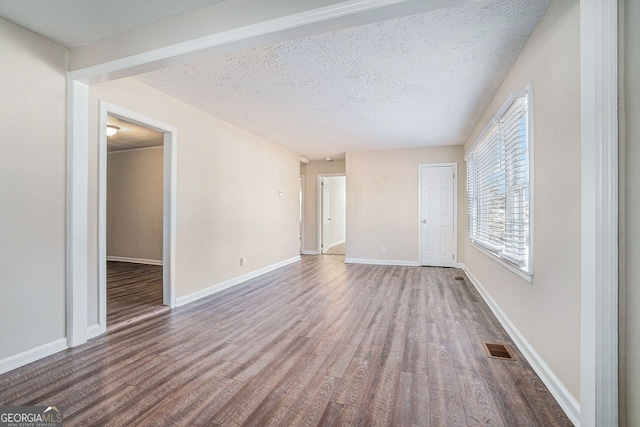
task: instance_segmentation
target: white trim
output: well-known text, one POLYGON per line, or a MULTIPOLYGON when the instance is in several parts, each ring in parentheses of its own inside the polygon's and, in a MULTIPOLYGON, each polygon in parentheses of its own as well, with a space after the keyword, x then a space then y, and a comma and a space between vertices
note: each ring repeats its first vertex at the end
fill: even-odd
POLYGON ((177 171, 177 128, 173 126, 101 100, 99 104, 98 133, 98 320, 102 332, 106 332, 107 322, 106 271, 107 251, 106 247, 107 171, 107 139, 105 131, 108 115, 150 128, 164 134, 163 185, 163 261, 163 304, 175 307, 175 250, 177 171))
POLYGON ((176 298, 176 306, 180 307, 193 302, 209 296, 224 290, 243 283, 247 281, 275 270, 293 263, 300 261, 301 257, 299 255, 294 257, 265 267, 254 271, 225 281, 211 286, 196 292, 180 297, 176 298))
POLYGON ((100 324, 95 323, 97 324, 92 325, 87 328, 87 338, 90 339, 100 336, 103 332, 100 325, 100 324))
POLYGON ((531 273, 531 275, 520 269, 516 267, 510 263, 505 261, 494 253, 486 249, 481 245, 478 244, 473 241, 470 241, 470 244, 474 246, 474 248, 481 252, 493 260, 517 275, 521 278, 529 283, 533 283, 534 277, 531 273))
POLYGON ((61 338, 51 342, 20 353, 15 355, 10 356, 4 359, 0 360, 0 374, 5 373, 56 353, 64 350, 68 348, 67 338, 61 338))
POLYGON ((303 250, 302 253, 302 255, 318 255, 320 254, 316 251, 303 250))
POLYGON ((457 252, 458 230, 458 173, 457 162, 447 162, 445 163, 433 163, 419 164, 418 167, 418 262, 422 266, 422 228, 421 224, 422 218, 422 176, 423 170, 432 167, 453 167, 454 178, 453 179, 454 228, 453 243, 453 258, 450 264, 447 264, 446 267, 452 267, 456 265, 458 260, 457 252))
POLYGON ((139 258, 125 257, 113 256, 107 256, 106 259, 108 261, 122 262, 139 264, 154 265, 162 266, 164 261, 160 260, 146 259, 139 258))
POLYGON ((580 405, 575 398, 566 388, 540 355, 535 350, 522 333, 516 327, 484 288, 478 279, 462 264, 462 268, 474 286, 478 291, 495 316, 518 348, 552 394, 574 425, 580 426, 580 405))
POLYGON ((323 198, 322 189, 322 179, 326 177, 346 177, 346 172, 342 173, 333 173, 317 174, 317 186, 316 190, 317 194, 317 209, 316 216, 317 236, 316 240, 317 246, 317 254, 323 254, 323 249, 321 245, 323 244, 322 225, 322 209, 323 205, 322 202, 323 198))
POLYGON ((306 186, 305 175, 300 175, 301 196, 302 198, 301 202, 300 225, 300 254, 304 254, 305 250, 304 251, 305 237, 305 215, 304 215, 306 199, 307 199, 306 194, 306 186))
POLYGON ((67 160, 66 194, 66 334, 69 348, 80 345, 87 341, 86 333, 87 325, 87 296, 88 262, 87 254, 88 236, 88 142, 88 100, 89 95, 88 86, 68 78, 67 87, 67 160))
POLYGON ((418 261, 413 261, 398 260, 378 259, 370 259, 350 258, 346 258, 344 262, 347 264, 354 264, 377 265, 400 266, 405 266, 416 267, 420 266, 418 261))
POLYGON ((618 0, 582 0, 580 4, 581 12, 580 28, 581 92, 581 180, 582 188, 581 229, 581 404, 582 408, 581 423, 583 427, 600 427, 617 426, 619 421, 618 392, 618 165, 618 72, 617 68, 618 40, 618 0))

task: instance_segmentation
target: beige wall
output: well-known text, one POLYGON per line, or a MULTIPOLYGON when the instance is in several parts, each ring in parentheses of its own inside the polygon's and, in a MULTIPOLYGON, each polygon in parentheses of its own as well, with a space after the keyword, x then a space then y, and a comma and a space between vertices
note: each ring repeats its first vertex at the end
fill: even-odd
POLYGON ((107 256, 163 261, 163 147, 155 147, 150 149, 117 151, 109 153, 107 163, 107 256))
POLYGON ((0 194, 2 198, 0 210, 0 359, 46 344, 65 337, 65 230, 66 124, 66 74, 67 52, 64 48, 0 18, 0 48, 2 59, 0 74, 2 89, 0 97, 0 194))
POLYGON ((620 306, 622 317, 621 334, 620 338, 622 346, 621 359, 621 425, 632 426, 640 426, 640 332, 640 266, 640 207, 640 123, 640 60, 640 30, 638 26, 640 19, 640 3, 635 0, 626 0, 624 7, 624 18, 621 22, 623 33, 622 39, 624 67, 622 68, 623 78, 621 82, 621 153, 621 220, 621 269, 620 273, 621 283, 620 306))
POLYGON ((464 262, 499 306, 575 398, 579 400, 580 378, 580 307, 581 241, 580 226, 581 204, 580 125, 579 0, 557 0, 552 3, 465 145, 466 152, 511 92, 523 89, 527 83, 533 83, 533 144, 534 148, 533 237, 534 283, 530 284, 479 251, 465 239, 465 251, 464 262))
POLYGON ((347 153, 347 241, 346 258, 412 262, 418 262, 418 235, 419 231, 418 214, 418 164, 453 162, 458 163, 458 211, 459 215, 458 228, 458 259, 461 259, 461 238, 466 218, 464 211, 464 169, 462 146, 443 147, 400 150, 389 150, 347 153), (381 253, 381 246, 387 247, 387 253, 381 253))
POLYGON ((304 204, 303 215, 303 251, 313 252, 317 251, 317 174, 346 173, 345 163, 345 159, 328 162, 323 160, 319 161, 312 161, 308 164, 301 164, 300 169, 300 175, 304 176, 304 189, 303 200, 304 204))
POLYGON ((177 219, 176 288, 178 297, 185 296, 258 269, 295 257, 298 253, 299 174, 299 159, 298 155, 203 112, 133 79, 123 79, 90 87, 90 146, 89 253, 89 325, 96 323, 97 257, 96 253, 97 225, 97 138, 98 100, 102 100, 178 127, 177 171, 177 219), (247 257, 247 265, 240 267, 240 257, 247 257))

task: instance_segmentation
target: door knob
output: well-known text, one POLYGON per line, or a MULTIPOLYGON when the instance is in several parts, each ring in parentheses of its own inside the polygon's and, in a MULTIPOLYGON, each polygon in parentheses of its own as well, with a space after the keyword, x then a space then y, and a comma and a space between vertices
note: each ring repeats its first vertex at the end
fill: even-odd
POLYGON ((421 221, 426 224, 428 222, 426 221, 428 220, 424 219, 421 221))

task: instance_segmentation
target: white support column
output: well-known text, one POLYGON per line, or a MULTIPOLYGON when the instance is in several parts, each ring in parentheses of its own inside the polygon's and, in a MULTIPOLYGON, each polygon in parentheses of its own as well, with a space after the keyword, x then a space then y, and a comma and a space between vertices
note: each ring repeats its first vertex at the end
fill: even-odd
POLYGON ((66 315, 66 325, 68 345, 74 347, 87 342, 87 210, 88 188, 88 85, 69 79, 68 83, 67 110, 67 163, 66 240, 66 302, 67 306, 66 315))
POLYGON ((617 0, 581 0, 581 122, 582 144, 582 224, 581 363, 581 394, 580 399, 582 427, 605 427, 618 425, 618 119, 617 115, 618 101, 617 86, 618 82, 617 61, 618 38, 617 23, 617 0))

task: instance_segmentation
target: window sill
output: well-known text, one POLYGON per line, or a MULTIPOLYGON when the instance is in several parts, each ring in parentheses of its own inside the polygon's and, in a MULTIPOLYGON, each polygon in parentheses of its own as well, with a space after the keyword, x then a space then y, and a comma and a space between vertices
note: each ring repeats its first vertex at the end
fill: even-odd
POLYGON ((534 277, 532 273, 527 273, 516 267, 480 245, 470 240, 470 243, 477 249, 481 252, 508 269, 532 285, 534 277))

